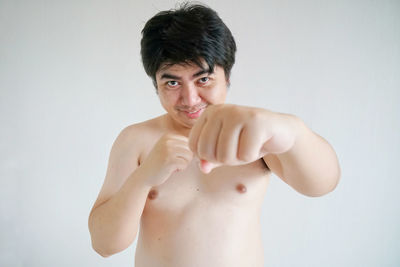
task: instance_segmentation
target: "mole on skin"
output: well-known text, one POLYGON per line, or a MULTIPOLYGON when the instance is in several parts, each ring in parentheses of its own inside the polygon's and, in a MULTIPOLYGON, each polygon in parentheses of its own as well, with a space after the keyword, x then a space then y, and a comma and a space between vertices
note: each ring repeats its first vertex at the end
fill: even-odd
POLYGON ((157 190, 153 189, 149 192, 148 197, 148 198, 152 200, 156 198, 158 194, 157 190))
POLYGON ((240 193, 244 193, 248 190, 247 189, 243 184, 239 184, 236 186, 236 190, 240 193))

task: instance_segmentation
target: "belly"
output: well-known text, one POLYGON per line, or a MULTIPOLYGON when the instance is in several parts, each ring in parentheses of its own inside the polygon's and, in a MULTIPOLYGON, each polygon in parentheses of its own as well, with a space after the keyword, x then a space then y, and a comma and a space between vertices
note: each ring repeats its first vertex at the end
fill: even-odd
POLYGON ((268 173, 259 161, 245 166, 225 167, 220 167, 208 175, 204 175, 192 168, 197 166, 189 166, 188 170, 172 177, 164 184, 154 189, 156 193, 154 198, 147 201, 142 217, 136 256, 136 266, 211 266, 262 266, 263 262, 261 238, 260 219, 261 205, 269 179, 268 173))

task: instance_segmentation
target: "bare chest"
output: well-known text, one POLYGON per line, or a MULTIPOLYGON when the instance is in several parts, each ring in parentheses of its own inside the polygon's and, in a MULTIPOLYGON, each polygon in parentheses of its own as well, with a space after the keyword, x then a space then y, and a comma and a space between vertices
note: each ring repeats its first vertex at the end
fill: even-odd
POLYGON ((145 207, 145 212, 179 212, 190 206, 192 207, 199 203, 206 202, 213 203, 213 205, 253 205, 262 201, 269 179, 269 172, 262 160, 262 159, 249 164, 238 166, 224 166, 214 169, 210 174, 205 174, 200 171, 198 165, 199 160, 195 157, 190 165, 183 171, 175 173, 163 184, 152 188, 148 196, 145 207))
POLYGON ((269 172, 261 160, 243 166, 223 166, 215 169, 207 175, 200 172, 195 158, 186 170, 174 174, 162 185, 152 188, 147 199, 142 216, 140 236, 138 243, 137 257, 138 263, 142 260, 147 263, 142 266, 149 266, 149 260, 154 259, 153 255, 160 255, 171 260, 172 264, 159 263, 151 266, 190 266, 190 263, 197 262, 201 266, 245 266, 241 261, 249 262, 254 261, 261 262, 262 256, 260 234, 259 216, 263 200, 269 180, 269 172), (232 257, 232 251, 237 251, 236 256, 232 257), (210 262, 211 258, 215 262, 210 262), (247 255, 244 257, 238 255, 247 255))

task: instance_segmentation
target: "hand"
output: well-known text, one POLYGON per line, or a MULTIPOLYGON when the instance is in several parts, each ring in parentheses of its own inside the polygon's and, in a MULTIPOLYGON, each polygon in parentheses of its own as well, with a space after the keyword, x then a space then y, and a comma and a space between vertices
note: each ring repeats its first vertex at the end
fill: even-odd
POLYGON ((155 145, 142 165, 146 169, 148 178, 148 184, 155 186, 159 185, 165 182, 174 172, 184 170, 192 160, 193 156, 193 152, 188 148, 188 138, 184 136, 173 134, 166 134, 160 138, 158 142, 155 145))
POLYGON ((221 165, 240 165, 256 161, 269 153, 279 154, 287 151, 293 146, 296 135, 294 128, 294 116, 286 114, 275 113, 264 109, 239 106, 235 105, 221 104, 223 105, 214 105, 207 108, 191 130, 189 138, 189 148, 201 159, 200 168, 203 172, 208 173, 214 168, 221 165))

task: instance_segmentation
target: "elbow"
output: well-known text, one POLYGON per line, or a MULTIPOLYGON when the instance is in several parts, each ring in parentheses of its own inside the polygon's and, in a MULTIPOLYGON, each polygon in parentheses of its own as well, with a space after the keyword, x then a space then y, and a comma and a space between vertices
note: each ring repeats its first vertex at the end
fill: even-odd
POLYGON ((129 247, 136 238, 137 232, 133 234, 132 238, 127 238, 126 234, 123 233, 113 232, 106 234, 105 229, 101 230, 93 224, 93 221, 89 221, 89 230, 91 237, 91 244, 94 251, 104 258, 109 257, 122 251, 129 247))
POLYGON ((339 183, 341 175, 339 169, 338 172, 330 177, 326 177, 326 179, 324 179, 324 183, 322 183, 316 186, 312 187, 312 190, 308 190, 305 192, 301 193, 309 197, 321 197, 326 195, 330 193, 335 190, 339 183))
POLYGON ((104 243, 100 244, 101 243, 97 243, 92 240, 92 247, 96 253, 103 257, 103 258, 107 258, 124 250, 129 247, 129 243, 128 245, 122 244, 116 244, 113 246, 109 246, 111 245, 104 246, 104 243))
POLYGON ((113 254, 109 253, 106 249, 99 245, 102 242, 96 242, 96 240, 95 235, 96 237, 95 231, 95 227, 93 215, 93 209, 89 216, 88 225, 90 235, 91 239, 91 245, 94 251, 98 254, 104 258, 106 258, 112 255, 113 254))
POLYGON ((100 242, 96 243, 92 240, 92 247, 94 251, 102 257, 105 258, 107 258, 115 254, 117 254, 123 251, 128 248, 130 244, 114 243, 115 244, 110 246, 109 244, 105 246, 105 242, 101 243, 100 242))
POLYGON ((92 248, 93 248, 95 252, 104 258, 110 257, 110 256, 114 254, 107 253, 107 252, 100 249, 96 247, 92 244, 92 248))
POLYGON ((96 227, 95 227, 93 218, 91 213, 89 220, 89 231, 91 239, 91 245, 94 251, 98 254, 104 258, 105 258, 109 257, 117 252, 109 246, 110 242, 104 242, 104 235, 103 237, 96 231, 96 227), (105 244, 109 244, 106 247, 105 244))
POLYGON ((303 195, 305 195, 309 197, 315 198, 324 196, 332 192, 336 187, 335 185, 334 187, 324 188, 323 189, 319 188, 315 190, 308 192, 304 192, 303 195))
POLYGON ((107 242, 102 242, 98 240, 97 239, 97 242, 92 233, 91 238, 91 245, 94 251, 98 254, 104 258, 106 258, 111 256, 114 254, 118 253, 120 251, 117 251, 109 246, 110 245, 104 246, 107 242))
POLYGON ((336 172, 335 170, 330 178, 331 179, 327 179, 327 186, 326 190, 323 195, 325 195, 335 190, 339 183, 341 176, 341 171, 339 166, 337 166, 336 172))

